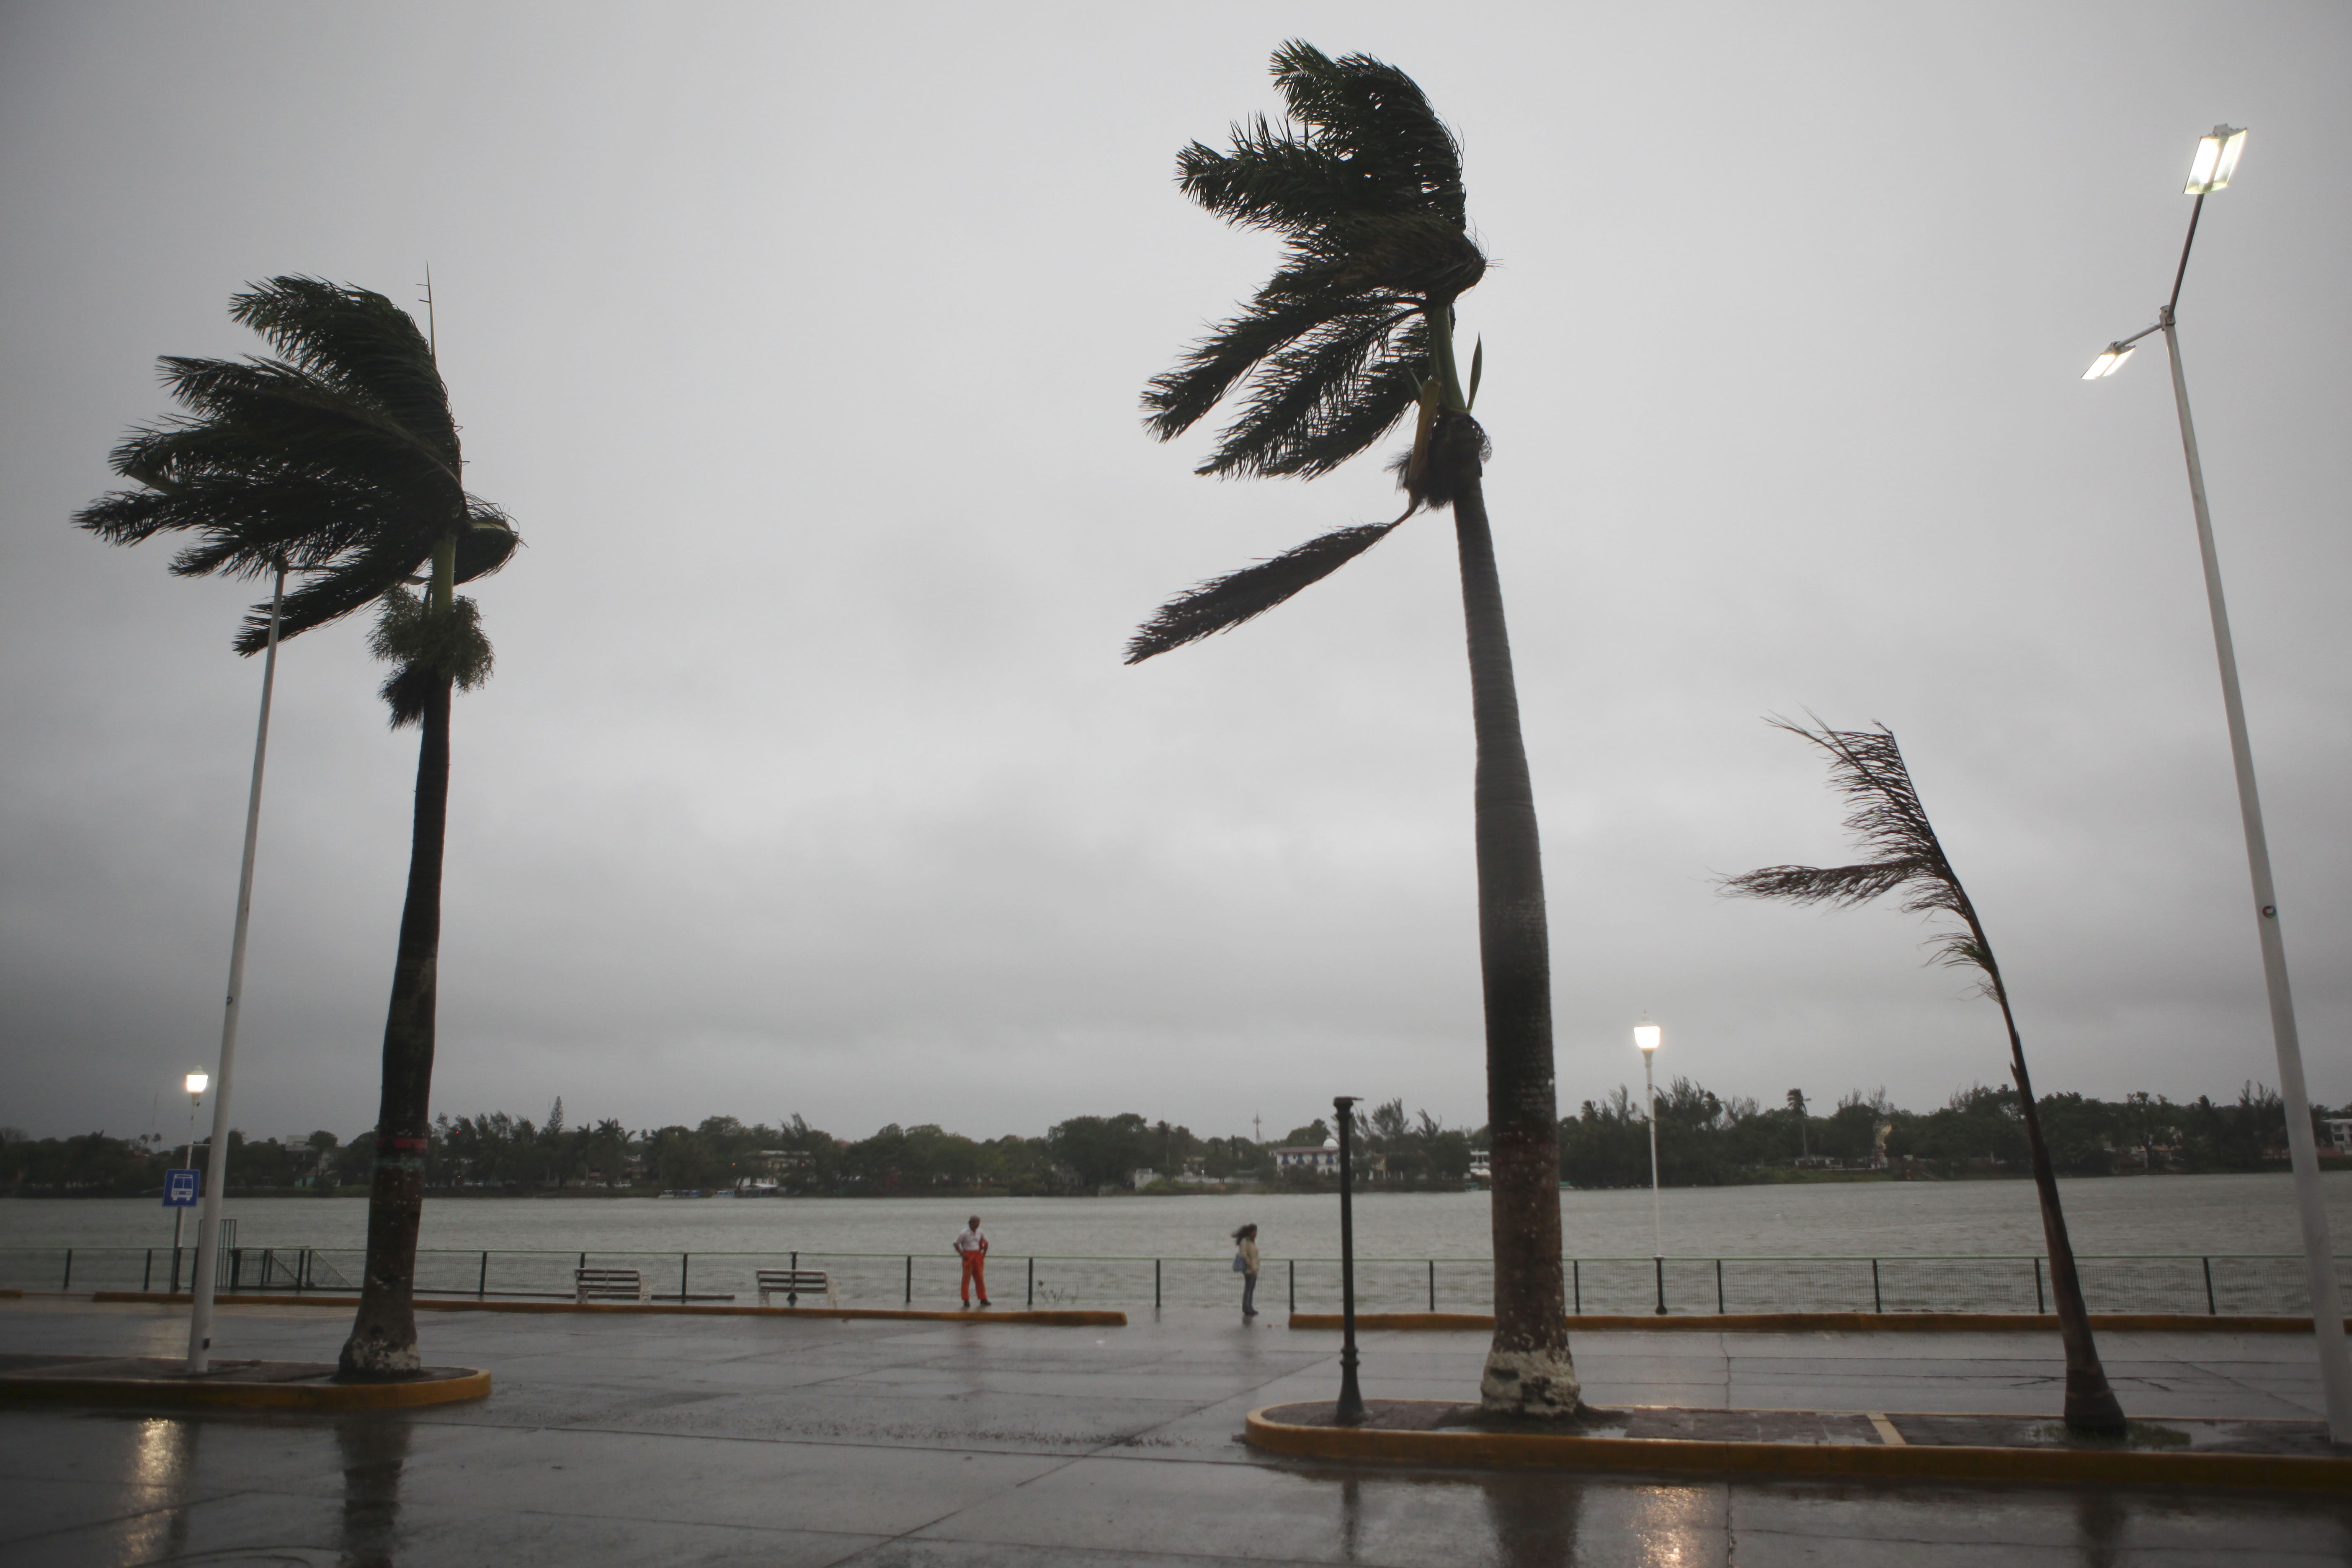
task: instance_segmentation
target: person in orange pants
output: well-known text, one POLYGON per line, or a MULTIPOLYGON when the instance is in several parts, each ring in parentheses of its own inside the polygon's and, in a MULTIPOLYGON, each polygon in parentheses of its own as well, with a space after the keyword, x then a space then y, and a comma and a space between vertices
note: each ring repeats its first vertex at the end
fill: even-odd
POLYGON ((967 1228, 956 1237, 954 1246, 961 1259, 961 1298, 965 1307, 970 1307, 976 1293, 982 1308, 990 1307, 984 1279, 984 1266, 989 1242, 982 1232, 980 1216, 972 1215, 967 1228))

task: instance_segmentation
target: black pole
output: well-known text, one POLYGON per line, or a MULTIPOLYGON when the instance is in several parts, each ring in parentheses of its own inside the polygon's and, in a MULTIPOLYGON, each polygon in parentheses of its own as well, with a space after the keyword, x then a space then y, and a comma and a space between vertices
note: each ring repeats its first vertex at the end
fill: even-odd
POLYGON ((1663 1275, 1663 1256, 1654 1258, 1656 1279, 1656 1298, 1655 1315, 1666 1315, 1667 1310, 1664 1296, 1663 1275))
POLYGON ((1162 1260, 1154 1258, 1154 1301, 1155 1310, 1160 1310, 1162 1303, 1162 1260))
POLYGON ((1297 1280, 1296 1259, 1292 1258, 1288 1262, 1288 1280, 1289 1311, 1294 1317, 1297 1311, 1297 1280))
POLYGON ((1725 1314, 1725 1297, 1723 1266, 1722 1258, 1716 1259, 1716 1281, 1717 1286, 1718 1315, 1725 1314))
POLYGON ((1027 1261, 1027 1306, 1034 1308, 1034 1258, 1033 1255, 1027 1261))
POLYGON ((487 1294, 487 1278, 489 1251, 485 1249, 481 1256, 478 1283, 478 1300, 485 1299, 487 1294))
POLYGON ((1872 1261, 1872 1269, 1874 1291, 1874 1313, 1883 1313, 1883 1294, 1881 1286, 1879 1260, 1874 1258, 1872 1261))
POLYGON ((1433 1258, 1429 1263, 1428 1310, 1433 1313, 1436 1311, 1435 1297, 1434 1261, 1433 1258))
POLYGON ((2202 1265, 2205 1288, 2209 1307, 2209 1315, 2218 1315, 2212 1279, 2210 1257, 2200 1259, 2202 1265))
POLYGON ((2033 1266, 2037 1304, 2036 1310, 2038 1315, 2046 1313, 2047 1309, 2044 1292, 2042 1268, 2042 1259, 2037 1256, 2033 1260, 2033 1266))
POLYGON ((61 1291, 69 1288, 72 1264, 73 1249, 68 1247, 65 1253, 63 1279, 60 1288, 61 1291))
POLYGON ((912 1286, 912 1261, 911 1255, 908 1255, 906 1261, 905 1301, 907 1305, 911 1306, 912 1286))
POLYGON ((1571 1259, 1571 1278, 1574 1293, 1574 1310, 1577 1315, 1581 1315, 1580 1285, 1580 1260, 1571 1259))
POLYGON ((1352 1211, 1351 1111, 1357 1097, 1335 1097, 1340 1184, 1340 1219, 1343 1300, 1343 1344, 1341 1357, 1341 1384, 1334 1418, 1340 1425, 1360 1425, 1366 1414, 1359 1384, 1359 1360, 1355 1334, 1355 1304, 1352 1239, 1352 1211))
POLYGON ((681 1252, 681 1269, 679 1300, 682 1306, 686 1303, 688 1293, 688 1264, 690 1253, 681 1252))
POLYGON ((153 1256, 153 1248, 147 1249, 145 1268, 142 1273, 142 1294, 149 1293, 151 1288, 153 1256))

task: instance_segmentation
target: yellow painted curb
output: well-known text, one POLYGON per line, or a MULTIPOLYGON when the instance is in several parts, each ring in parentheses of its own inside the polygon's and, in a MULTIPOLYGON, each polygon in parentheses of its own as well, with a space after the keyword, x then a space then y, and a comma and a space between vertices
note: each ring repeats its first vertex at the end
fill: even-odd
MULTIPOLYGON (((1127 1326, 1128 1316, 1120 1310, 1068 1309, 984 1310, 782 1307, 717 1304, 704 1306, 617 1302, 525 1301, 418 1298, 411 1304, 417 1310, 479 1311, 531 1314, 715 1315, 833 1320, 866 1320, 1003 1323, 1074 1327, 1127 1326)), ((355 1309, 360 1299, 352 1296, 224 1294, 215 1298, 220 1305, 307 1306, 355 1309)), ((189 1295, 103 1290, 89 1298, 96 1303, 186 1304, 189 1295)))
POLYGON ((417 1407, 486 1398, 491 1393, 491 1376, 487 1371, 465 1369, 461 1376, 380 1384, 196 1384, 158 1379, 79 1379, 61 1377, 0 1377, 0 1400, 35 1400, 150 1405, 331 1410, 417 1407))
MULTIPOLYGON (((1566 1319, 1571 1329, 1586 1331, 1738 1332, 1865 1331, 1914 1332, 2058 1331, 2055 1314, 1938 1312, 1796 1312, 1706 1315, 1583 1314, 1566 1319)), ((2136 1313, 2090 1315, 2094 1331, 2124 1331, 2254 1332, 2310 1333, 2314 1321, 2307 1317, 2136 1313)), ((1486 1331, 1493 1328, 1493 1318, 1486 1314, 1413 1312, 1359 1313, 1355 1320, 1359 1331, 1486 1331)), ((1343 1319, 1337 1313, 1292 1313, 1287 1326, 1295 1330, 1340 1330, 1343 1319)))
POLYGON ((2352 1460, 2307 1457, 1936 1446, 1820 1445, 1459 1431, 1400 1432, 1303 1426, 1267 1419, 1265 1407, 1247 1416, 1246 1440, 1254 1448, 1297 1457, 1451 1466, 1762 1474, 1974 1481, 2094 1482, 2352 1491, 2352 1460))

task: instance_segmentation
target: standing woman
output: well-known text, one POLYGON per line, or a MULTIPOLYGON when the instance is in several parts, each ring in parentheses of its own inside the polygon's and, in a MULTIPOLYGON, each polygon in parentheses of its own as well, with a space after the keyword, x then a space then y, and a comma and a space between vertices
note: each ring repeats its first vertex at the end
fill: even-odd
POLYGON ((1254 1306, 1254 1295, 1260 1270, 1260 1253, 1256 1239, 1258 1227, 1255 1223, 1243 1226, 1233 1236, 1238 1248, 1234 1267, 1244 1276, 1244 1289, 1243 1300, 1243 1317, 1247 1319, 1257 1315, 1254 1306))

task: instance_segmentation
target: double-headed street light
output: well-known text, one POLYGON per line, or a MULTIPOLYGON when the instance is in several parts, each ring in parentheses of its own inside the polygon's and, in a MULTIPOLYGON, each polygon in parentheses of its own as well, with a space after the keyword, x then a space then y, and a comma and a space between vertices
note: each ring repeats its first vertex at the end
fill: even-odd
POLYGON ((2200 140, 2184 191, 2196 198, 2171 292, 2154 326, 2111 344, 2097 356, 2084 380, 2105 380, 2123 366, 2139 340, 2161 331, 2167 346, 2211 621, 2251 874, 2252 902, 2267 989, 2328 1423, 2334 1442, 2352 1445, 2352 1355, 2347 1355, 2342 1303, 2319 1186, 2316 1152, 2273 877, 2200 459, 2189 408, 2175 313, 2204 199, 2230 184, 2242 155, 2247 132, 2223 124, 2200 140))
POLYGON ((1663 1289, 1663 1235, 1657 1133, 1657 1105, 1653 1068, 1654 1054, 1662 1040, 1662 1028, 1645 1016, 1633 1029, 1635 1042, 1643 1058, 1645 1079, 1645 1113, 1649 1125, 1650 1163, 1652 1167, 1654 1210, 1654 1260, 1657 1294, 1656 1314, 1665 1314, 1663 1289))

